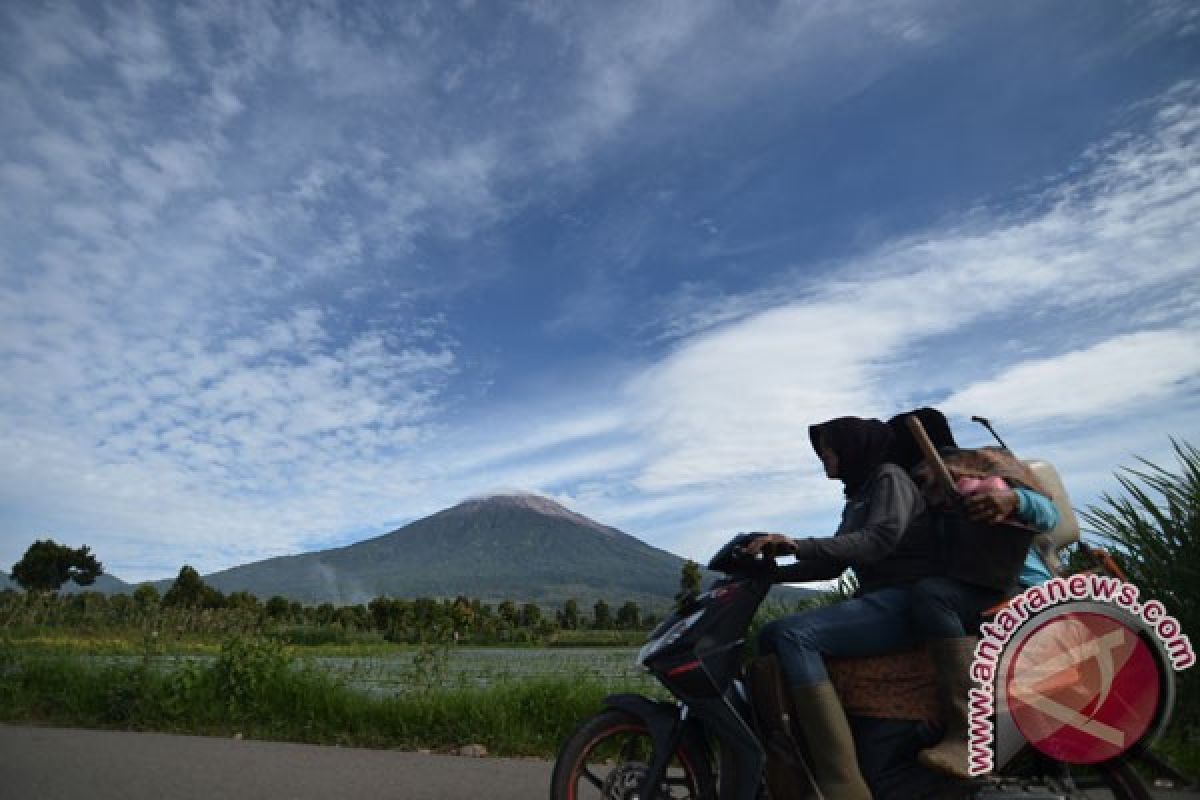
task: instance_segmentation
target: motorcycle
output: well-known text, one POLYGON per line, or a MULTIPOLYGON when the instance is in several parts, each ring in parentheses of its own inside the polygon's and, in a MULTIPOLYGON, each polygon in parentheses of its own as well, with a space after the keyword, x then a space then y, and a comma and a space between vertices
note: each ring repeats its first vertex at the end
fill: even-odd
MULTIPOLYGON (((768 742, 756 719, 743 654, 751 621, 778 575, 773 558, 749 555, 746 546, 756 534, 740 534, 721 548, 707 567, 723 576, 706 592, 685 603, 654 630, 636 658, 676 699, 673 703, 631 693, 608 696, 601 711, 583 722, 561 747, 552 775, 551 800, 760 800, 769 796, 764 777, 768 742)), ((993 800, 1075 800, 1098 796, 1120 800, 1149 800, 1151 794, 1128 760, 1117 760, 1083 770, 1049 758, 1029 747, 1000 767, 993 775, 956 784, 947 796, 993 800), (1108 790, 1100 795, 1088 794, 1091 789, 1108 790)), ((795 780, 809 787, 810 796, 819 796, 806 763, 794 763, 795 780)))

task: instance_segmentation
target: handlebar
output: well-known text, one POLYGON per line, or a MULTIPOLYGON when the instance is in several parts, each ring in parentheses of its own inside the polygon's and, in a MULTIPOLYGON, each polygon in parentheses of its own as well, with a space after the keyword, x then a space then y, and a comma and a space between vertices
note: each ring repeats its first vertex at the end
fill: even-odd
POLYGON ((737 535, 719 550, 709 562, 708 569, 727 574, 750 571, 754 571, 764 568, 774 568, 775 563, 774 557, 763 552, 751 554, 747 548, 747 544, 767 534, 760 533, 743 533, 737 535))

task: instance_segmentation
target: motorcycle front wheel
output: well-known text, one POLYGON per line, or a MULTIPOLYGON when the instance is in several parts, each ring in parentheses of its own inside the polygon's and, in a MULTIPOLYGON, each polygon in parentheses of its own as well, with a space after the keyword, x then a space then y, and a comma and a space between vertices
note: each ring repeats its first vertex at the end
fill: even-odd
MULTIPOLYGON (((631 800, 641 798, 640 788, 652 760, 653 744, 650 733, 644 722, 634 715, 625 711, 610 709, 591 718, 581 725, 562 747, 554 768, 551 784, 550 800, 631 800)), ((715 800, 711 792, 701 792, 703 783, 697 771, 705 767, 695 762, 697 758, 681 750, 673 757, 657 793, 647 800, 715 800)))

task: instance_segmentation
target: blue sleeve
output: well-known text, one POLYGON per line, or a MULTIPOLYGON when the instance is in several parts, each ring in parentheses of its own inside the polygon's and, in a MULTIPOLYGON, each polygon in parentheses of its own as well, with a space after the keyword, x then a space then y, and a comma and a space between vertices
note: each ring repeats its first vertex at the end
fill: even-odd
POLYGON ((1031 547, 1028 551, 1019 576, 1019 582, 1022 587, 1037 586, 1050 580, 1054 577, 1035 548, 1031 547))
POLYGON ((1028 489, 1016 488, 1014 491, 1018 500, 1016 515, 1019 520, 1043 532, 1051 531, 1056 527, 1059 521, 1059 512, 1051 500, 1043 495, 1028 489))

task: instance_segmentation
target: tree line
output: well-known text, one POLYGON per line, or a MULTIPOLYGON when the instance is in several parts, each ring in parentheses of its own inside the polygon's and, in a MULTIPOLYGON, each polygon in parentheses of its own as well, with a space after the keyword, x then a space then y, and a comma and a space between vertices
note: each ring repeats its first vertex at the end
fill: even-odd
POLYGON ((467 643, 541 642, 563 631, 646 631, 658 623, 657 615, 644 613, 637 601, 627 601, 615 608, 602 599, 593 602, 588 614, 577 599, 568 599, 558 609, 547 609, 537 603, 505 600, 495 605, 470 597, 405 599, 382 596, 363 604, 336 606, 329 602, 308 606, 276 594, 264 601, 244 590, 225 594, 205 582, 194 568, 186 564, 164 594, 150 584, 141 584, 130 594, 108 594, 86 591, 66 596, 54 593, 69 579, 88 587, 103 570, 87 546, 75 549, 47 540, 35 542, 11 573, 26 592, 0 591, 0 626, 8 628, 34 626, 101 629, 160 627, 174 633, 288 633, 298 644, 336 641, 348 634, 378 634, 390 642, 409 643, 448 641, 467 643))

